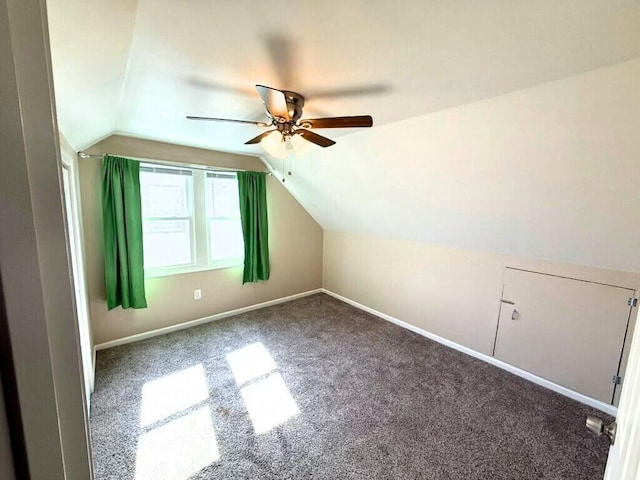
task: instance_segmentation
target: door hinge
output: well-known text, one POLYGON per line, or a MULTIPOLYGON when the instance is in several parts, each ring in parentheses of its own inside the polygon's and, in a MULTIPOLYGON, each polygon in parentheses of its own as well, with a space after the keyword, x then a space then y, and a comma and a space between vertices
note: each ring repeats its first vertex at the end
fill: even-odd
POLYGON ((612 383, 616 385, 620 385, 622 383, 622 379, 621 377, 617 375, 613 375, 612 378, 612 383))
POLYGON ((629 297, 628 301, 628 305, 632 307, 636 307, 638 303, 638 299, 633 297, 629 297))

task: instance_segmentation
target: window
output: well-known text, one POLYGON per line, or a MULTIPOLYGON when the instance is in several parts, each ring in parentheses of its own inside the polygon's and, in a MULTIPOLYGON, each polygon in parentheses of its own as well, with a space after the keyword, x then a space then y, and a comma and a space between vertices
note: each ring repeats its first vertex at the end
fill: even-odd
POLYGON ((236 174, 231 172, 221 172, 143 163, 140 168, 145 274, 151 277, 241 265, 243 258, 244 248, 240 217, 237 180, 236 174))
POLYGON ((206 177, 206 189, 208 252, 210 261, 217 262, 232 258, 242 258, 244 254, 244 246, 240 215, 237 178, 235 174, 212 172, 207 172, 206 177))

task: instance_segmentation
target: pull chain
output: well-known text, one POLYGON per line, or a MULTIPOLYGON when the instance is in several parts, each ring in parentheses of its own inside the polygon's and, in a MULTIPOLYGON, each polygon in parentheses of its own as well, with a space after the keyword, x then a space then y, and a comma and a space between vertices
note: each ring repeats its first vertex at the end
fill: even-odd
POLYGON ((281 170, 282 174, 282 182, 284 183, 286 181, 284 171, 285 173, 285 158, 280 159, 282 160, 282 166, 281 170))

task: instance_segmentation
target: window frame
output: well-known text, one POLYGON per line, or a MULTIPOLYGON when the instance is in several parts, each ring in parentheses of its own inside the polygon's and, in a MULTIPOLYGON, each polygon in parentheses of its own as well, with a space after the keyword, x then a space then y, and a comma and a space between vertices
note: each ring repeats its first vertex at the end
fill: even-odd
MULTIPOLYGON (((145 167, 150 168, 169 168, 190 170, 192 179, 188 194, 191 208, 191 217, 184 217, 190 220, 191 249, 192 253, 191 263, 164 267, 144 267, 145 278, 153 278, 227 268, 242 267, 244 262, 244 257, 223 259, 215 261, 211 260, 209 252, 209 232, 207 210, 207 201, 210 195, 206 191, 206 173, 235 174, 235 171, 201 166, 178 164, 168 164, 146 160, 140 162, 141 169, 145 167)), ((143 217, 143 223, 145 219, 167 220, 182 219, 182 217, 143 217)))

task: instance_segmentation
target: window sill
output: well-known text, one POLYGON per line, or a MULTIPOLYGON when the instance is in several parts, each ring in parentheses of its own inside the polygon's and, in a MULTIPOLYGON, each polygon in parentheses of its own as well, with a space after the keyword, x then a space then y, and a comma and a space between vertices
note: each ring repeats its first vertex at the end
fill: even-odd
POLYGON ((179 267, 165 268, 159 268, 145 269, 145 279, 162 277, 194 273, 222 269, 238 267, 243 267, 243 259, 232 259, 228 260, 220 261, 214 264, 200 267, 191 265, 179 267))

